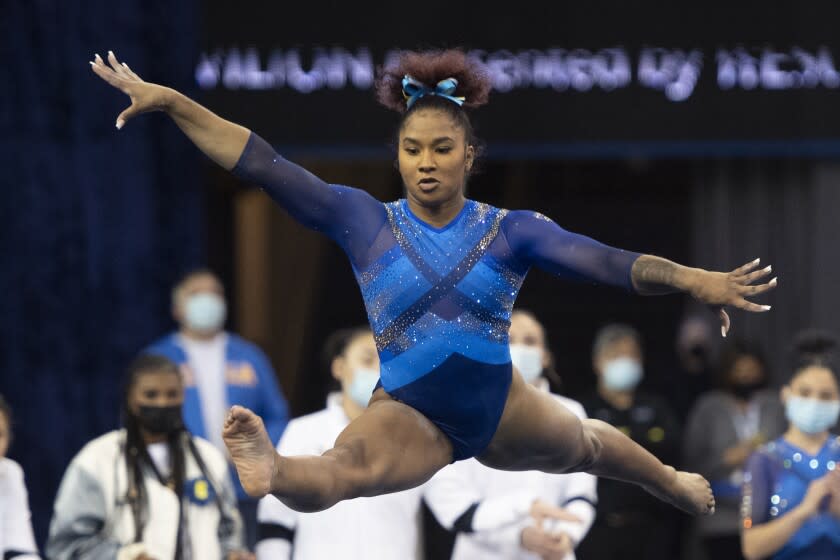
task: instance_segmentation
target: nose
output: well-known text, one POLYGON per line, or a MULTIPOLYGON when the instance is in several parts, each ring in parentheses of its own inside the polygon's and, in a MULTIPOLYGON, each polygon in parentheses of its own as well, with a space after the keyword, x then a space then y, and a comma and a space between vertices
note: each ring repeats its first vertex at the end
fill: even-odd
POLYGON ((424 150, 421 156, 418 169, 422 172, 429 172, 433 171, 436 167, 433 156, 433 152, 429 150, 424 150))

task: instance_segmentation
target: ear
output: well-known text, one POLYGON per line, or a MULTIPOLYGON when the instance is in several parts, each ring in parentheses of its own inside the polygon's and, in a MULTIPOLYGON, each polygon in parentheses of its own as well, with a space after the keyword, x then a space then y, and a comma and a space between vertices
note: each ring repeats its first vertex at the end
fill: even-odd
POLYGON ((331 373, 334 379, 340 382, 346 377, 347 371, 347 366, 345 358, 341 356, 337 356, 339 357, 334 358, 331 364, 331 373))
POLYGON ((469 172, 473 165, 475 157, 475 147, 472 145, 468 145, 466 149, 465 156, 465 164, 467 172, 469 172))
POLYGON ((790 385, 785 385, 780 389, 780 393, 779 393, 782 404, 785 404, 792 394, 792 391, 790 385))

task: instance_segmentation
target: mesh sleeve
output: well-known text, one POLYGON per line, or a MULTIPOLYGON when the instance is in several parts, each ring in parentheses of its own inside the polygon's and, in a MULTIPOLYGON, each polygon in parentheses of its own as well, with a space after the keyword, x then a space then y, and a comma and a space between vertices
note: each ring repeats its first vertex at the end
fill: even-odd
POLYGON ((325 234, 341 245, 351 256, 358 255, 369 247, 387 217, 384 206, 365 191, 344 186, 328 184, 310 172, 278 155, 268 143, 256 134, 252 132, 238 162, 231 173, 243 180, 258 185, 296 220, 306 227, 325 234))
POLYGON ((744 483, 742 487, 742 504, 741 508, 742 526, 747 529, 753 526, 765 523, 769 520, 769 513, 770 497, 773 481, 768 458, 762 452, 756 452, 751 455, 746 464, 745 469, 744 483))
POLYGON ((514 254, 525 266, 534 266, 571 280, 614 286, 630 291, 634 291, 631 279, 631 267, 640 254, 611 247, 584 236, 564 230, 553 221, 541 214, 530 211, 510 211, 502 223, 503 231, 514 254))

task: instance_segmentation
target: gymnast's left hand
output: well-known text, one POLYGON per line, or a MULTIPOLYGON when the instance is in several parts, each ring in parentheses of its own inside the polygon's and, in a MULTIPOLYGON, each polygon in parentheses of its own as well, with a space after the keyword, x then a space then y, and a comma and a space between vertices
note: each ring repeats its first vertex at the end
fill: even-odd
POLYGON ((770 310, 771 306, 754 303, 745 298, 758 295, 773 289, 777 286, 777 277, 772 278, 768 283, 758 284, 756 282, 765 278, 772 272, 772 267, 768 266, 755 271, 761 261, 757 259, 729 272, 716 272, 697 269, 692 269, 692 276, 689 282, 689 293, 700 301, 709 305, 717 310, 721 323, 721 336, 726 336, 730 327, 730 320, 724 306, 729 306, 751 312, 765 312, 770 310))

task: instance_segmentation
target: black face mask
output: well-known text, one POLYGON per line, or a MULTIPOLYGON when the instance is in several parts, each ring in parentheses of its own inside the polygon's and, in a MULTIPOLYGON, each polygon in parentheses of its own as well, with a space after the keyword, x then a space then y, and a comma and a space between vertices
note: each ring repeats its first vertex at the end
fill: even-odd
POLYGON ((143 429, 154 434, 169 434, 183 429, 182 410, 182 404, 167 407, 149 406, 139 405, 138 420, 143 429))
POLYGON ((735 397, 742 400, 748 400, 758 391, 766 387, 766 382, 762 380, 750 383, 743 383, 733 384, 730 386, 730 390, 735 397))

